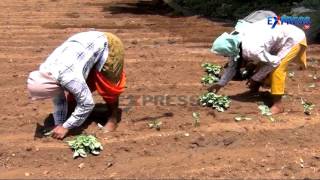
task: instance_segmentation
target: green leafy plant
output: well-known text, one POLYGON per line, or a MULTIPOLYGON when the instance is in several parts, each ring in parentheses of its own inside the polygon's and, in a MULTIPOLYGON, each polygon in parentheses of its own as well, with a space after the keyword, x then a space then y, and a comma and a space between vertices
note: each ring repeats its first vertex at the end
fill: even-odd
POLYGON ((198 112, 193 112, 192 114, 194 122, 194 127, 199 127, 200 125, 200 113, 198 112))
POLYGON ((77 135, 73 140, 69 141, 67 141, 68 145, 74 150, 73 158, 82 157, 84 158, 87 157, 87 154, 90 153, 94 155, 99 155, 103 148, 102 144, 98 141, 96 137, 92 135, 77 135))
POLYGON ((220 112, 224 112, 226 109, 230 107, 230 105, 231 101, 229 97, 221 95, 218 95, 212 92, 208 92, 200 96, 200 102, 202 106, 212 107, 213 108, 220 112))
POLYGON ((261 114, 264 116, 268 117, 270 121, 274 122, 275 120, 272 116, 272 114, 269 107, 268 106, 264 104, 260 104, 258 107, 258 109, 260 109, 261 114))
POLYGON ((148 124, 149 128, 153 129, 151 128, 153 128, 159 131, 161 127, 162 123, 161 121, 154 119, 155 120, 151 120, 148 124))
POLYGON ((311 115, 311 111, 315 106, 313 103, 309 102, 306 101, 301 98, 301 104, 302 104, 304 109, 304 113, 307 115, 311 115))
POLYGON ((221 66, 209 63, 203 63, 202 66, 208 74, 214 75, 215 76, 219 76, 219 75, 221 71, 221 66))
POLYGON ((219 81, 219 78, 213 75, 209 74, 207 75, 205 75, 201 80, 201 82, 205 85, 210 85, 215 83, 219 81))

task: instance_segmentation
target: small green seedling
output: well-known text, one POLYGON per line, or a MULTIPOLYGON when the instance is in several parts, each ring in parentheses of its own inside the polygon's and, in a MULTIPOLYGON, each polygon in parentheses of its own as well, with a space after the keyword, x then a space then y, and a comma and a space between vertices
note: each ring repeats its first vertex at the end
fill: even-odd
POLYGON ((309 102, 306 101, 301 98, 301 104, 302 104, 304 109, 304 113, 307 115, 311 115, 311 111, 315 106, 313 103, 309 102))
POLYGON ((219 78, 213 75, 209 74, 207 75, 205 75, 201 80, 201 82, 205 85, 211 85, 219 81, 219 78))
POLYGON ((200 102, 202 106, 204 106, 211 107, 215 109, 219 112, 223 112, 230 107, 230 105, 231 101, 229 97, 221 95, 218 95, 212 92, 208 92, 200 96, 200 102))
POLYGON ((244 115, 239 115, 241 116, 237 116, 234 118, 236 122, 241 122, 239 121, 247 120, 248 121, 253 119, 250 117, 248 117, 244 115))
POLYGON ((198 112, 193 112, 192 114, 194 122, 194 127, 199 127, 200 125, 200 113, 198 112))
POLYGON ((150 120, 152 121, 148 123, 149 128, 153 129, 151 128, 153 128, 157 130, 157 131, 161 131, 160 130, 162 123, 161 121, 154 119, 156 120, 150 120))
POLYGON ((257 107, 260 109, 262 115, 268 117, 271 122, 274 122, 275 120, 272 116, 272 114, 269 107, 266 105, 262 104, 257 107))
POLYGON ((212 75, 217 76, 220 74, 221 70, 222 69, 220 65, 217 65, 209 63, 203 63, 201 66, 204 68, 207 73, 212 75))
POLYGON ((78 135, 72 140, 67 142, 70 147, 70 148, 74 150, 73 158, 82 157, 84 158, 87 157, 87 154, 90 153, 94 155, 99 155, 103 148, 102 144, 98 141, 96 137, 92 135, 78 135))

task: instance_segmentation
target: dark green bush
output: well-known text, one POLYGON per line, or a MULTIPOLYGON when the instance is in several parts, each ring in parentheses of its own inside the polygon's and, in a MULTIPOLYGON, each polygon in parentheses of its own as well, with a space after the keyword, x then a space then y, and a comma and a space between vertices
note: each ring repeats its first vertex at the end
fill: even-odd
POLYGON ((262 0, 251 1, 247 0, 175 0, 178 4, 195 12, 200 15, 221 18, 237 19, 242 18, 249 14, 249 13, 253 11, 262 9, 271 10, 279 14, 286 12, 289 12, 294 3, 300 2, 302 0, 288 0, 279 2, 278 0, 268 0, 270 1, 262 0))

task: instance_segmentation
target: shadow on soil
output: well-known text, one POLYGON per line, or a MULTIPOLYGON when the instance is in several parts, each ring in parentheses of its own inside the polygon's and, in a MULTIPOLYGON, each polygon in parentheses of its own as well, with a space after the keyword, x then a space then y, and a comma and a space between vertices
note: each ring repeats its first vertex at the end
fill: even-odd
POLYGON ((137 119, 133 119, 132 122, 147 121, 157 120, 157 119, 169 117, 173 117, 175 115, 171 112, 168 112, 164 113, 162 115, 154 116, 148 116, 141 118, 137 119))
MULTIPOLYGON (((100 104, 96 104, 94 109, 90 115, 84 123, 84 124, 77 128, 71 130, 69 134, 70 135, 77 135, 81 134, 84 130, 88 128, 88 126, 92 124, 93 123, 100 124, 103 126, 107 123, 110 116, 111 115, 107 108, 106 104, 102 104, 98 103, 100 104)), ((37 123, 35 132, 34 134, 34 138, 41 138, 45 137, 44 133, 48 132, 53 129, 54 125, 54 121, 53 116, 54 115, 50 114, 44 119, 43 125, 37 123)), ((118 115, 119 123, 121 120, 122 110, 121 109, 118 115)))
POLYGON ((264 91, 257 93, 252 93, 248 91, 234 95, 230 95, 229 97, 233 100, 239 101, 242 102, 262 102, 267 105, 270 106, 272 105, 272 96, 269 91, 264 91))
MULTIPOLYGON (((103 7, 103 11, 106 12, 110 12, 113 14, 125 14, 130 13, 128 14, 145 15, 158 15, 165 16, 173 18, 185 17, 189 16, 193 16, 194 14, 190 12, 188 13, 187 14, 173 9, 166 4, 161 1, 149 1, 141 0, 137 2, 124 3, 120 3, 108 4, 102 5, 103 7)), ((234 26, 231 22, 231 21, 228 22, 224 19, 213 18, 203 17, 216 22, 223 22, 225 23, 221 25, 223 26, 228 27, 232 27, 234 26)), ((101 5, 102 4, 95 4, 97 5, 101 5)))
POLYGON ((111 5, 104 6, 103 9, 104 12, 109 12, 109 11, 113 14, 118 14, 127 13, 141 15, 145 14, 156 15, 172 16, 173 17, 181 16, 181 14, 175 13, 175 12, 171 10, 171 8, 164 3, 160 2, 144 1, 137 1, 139 2, 121 3, 116 3, 110 6, 111 5))

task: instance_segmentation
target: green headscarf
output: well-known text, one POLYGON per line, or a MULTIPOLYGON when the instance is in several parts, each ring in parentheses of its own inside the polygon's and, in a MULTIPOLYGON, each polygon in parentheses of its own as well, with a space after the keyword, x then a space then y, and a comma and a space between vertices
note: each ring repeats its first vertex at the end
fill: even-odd
POLYGON ((211 52, 231 57, 235 57, 235 59, 239 57, 240 50, 239 46, 240 42, 240 38, 239 35, 232 35, 225 32, 214 41, 213 44, 211 51, 211 52))
POLYGON ((108 42, 108 58, 103 67, 101 71, 102 74, 109 80, 113 83, 116 84, 120 81, 123 70, 124 60, 124 46, 121 40, 115 35, 111 33, 106 32, 105 35, 107 36, 108 42))

